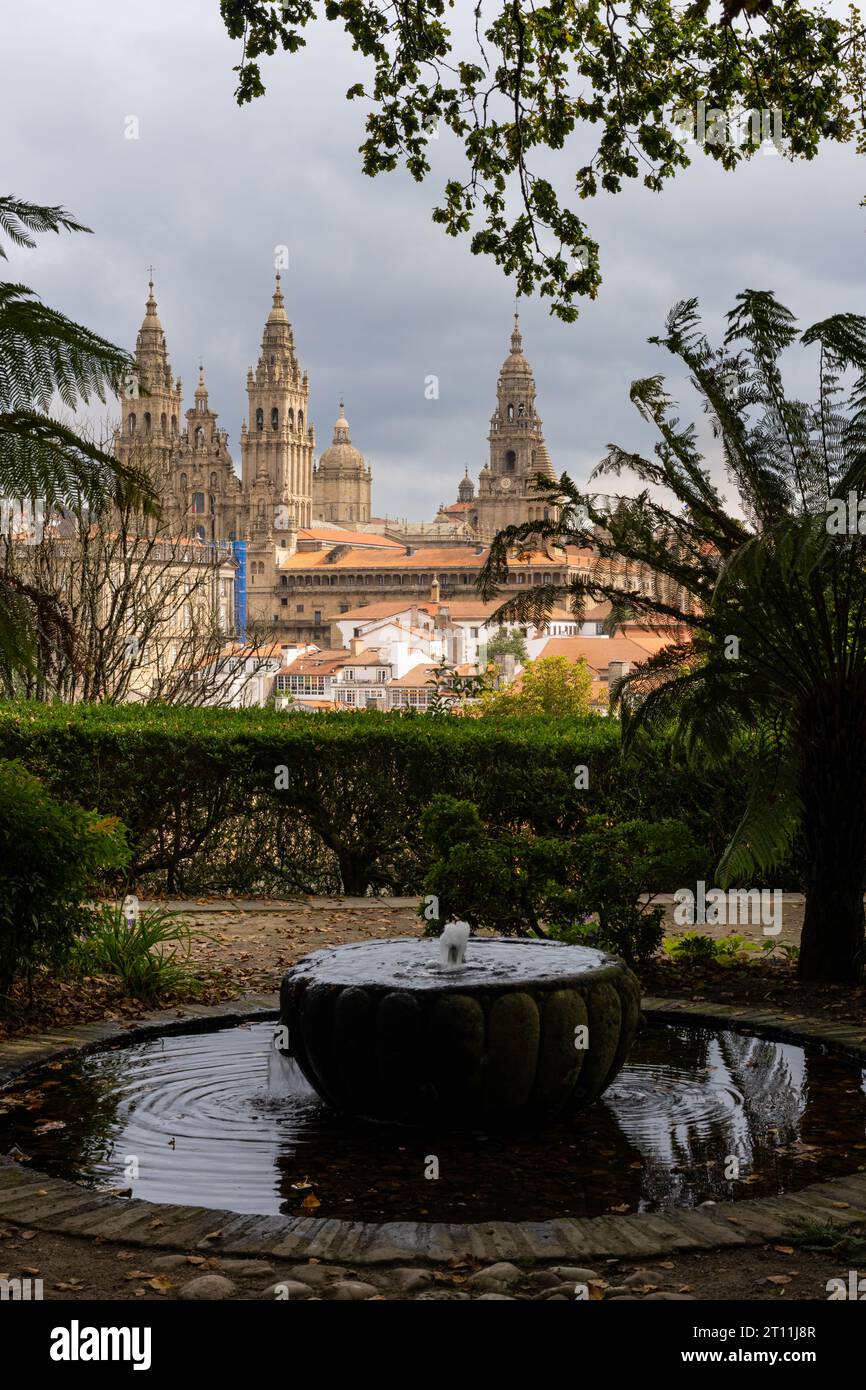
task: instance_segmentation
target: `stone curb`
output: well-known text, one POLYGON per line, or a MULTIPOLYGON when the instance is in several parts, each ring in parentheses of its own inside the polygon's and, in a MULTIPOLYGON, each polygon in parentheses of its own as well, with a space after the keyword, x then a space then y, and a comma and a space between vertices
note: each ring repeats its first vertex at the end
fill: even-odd
MULTIPOLYGON (((201 1248, 213 1253, 297 1260, 310 1258, 354 1266, 422 1260, 434 1263, 470 1256, 483 1262, 561 1260, 586 1262, 605 1257, 638 1261, 675 1252, 755 1245, 787 1236, 795 1222, 808 1218, 830 1220, 843 1227, 866 1222, 866 1173, 809 1185, 795 1194, 716 1205, 698 1210, 514 1223, 487 1222, 471 1225, 394 1222, 375 1224, 313 1218, 269 1217, 102 1195, 67 1180, 49 1178, 0 1156, 0 1223, 9 1220, 37 1230, 95 1238, 153 1250, 201 1248)), ((0 1043, 0 1086, 45 1062, 121 1041, 257 1018, 276 1017, 277 995, 258 995, 216 1006, 196 1006, 149 1015, 127 1026, 106 1020, 0 1043)), ((646 997, 642 1010, 663 1022, 685 1017, 696 1025, 729 1024, 765 1036, 799 1042, 817 1042, 866 1063, 866 1035, 860 1027, 748 1007, 646 997)))

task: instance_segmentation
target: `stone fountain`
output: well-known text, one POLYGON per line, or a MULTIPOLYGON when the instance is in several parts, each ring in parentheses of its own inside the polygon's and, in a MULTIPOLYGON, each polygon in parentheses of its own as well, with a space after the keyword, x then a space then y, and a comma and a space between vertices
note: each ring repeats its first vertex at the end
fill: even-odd
POLYGON ((618 1073, 633 1043, 641 1010, 638 980, 620 959, 592 949, 546 941, 476 938, 467 950, 467 924, 450 923, 438 940, 410 938, 365 942, 312 952, 284 976, 281 993, 281 1019, 288 1037, 287 1049, 319 1096, 341 1111, 382 1121, 411 1122, 438 1119, 469 1125, 496 1120, 542 1120, 595 1102, 618 1073))

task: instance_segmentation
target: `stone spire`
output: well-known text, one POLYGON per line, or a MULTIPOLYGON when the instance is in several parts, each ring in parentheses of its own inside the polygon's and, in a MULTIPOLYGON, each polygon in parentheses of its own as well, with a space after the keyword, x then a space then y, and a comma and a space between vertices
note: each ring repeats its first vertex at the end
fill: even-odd
MULTIPOLYGON (((280 274, 276 273, 271 307, 264 326, 257 366, 247 377, 248 410, 246 427, 241 433, 244 486, 248 488, 267 479, 271 487, 273 506, 281 508, 280 517, 290 517, 294 527, 310 526, 312 503, 313 456, 315 437, 308 418, 308 383, 297 362, 292 328, 286 312, 280 274)), ((255 499, 257 516, 265 499, 261 496, 255 499)))
POLYGON ((139 383, 152 391, 172 391, 172 376, 165 335, 158 314, 152 277, 148 283, 148 293, 143 321, 137 336, 135 354, 140 370, 139 383))
POLYGON ((479 476, 479 494, 477 500, 478 527, 483 535, 493 534, 507 526, 550 517, 550 507, 535 490, 534 481, 539 473, 552 480, 555 475, 544 438, 541 419, 536 408, 536 387, 532 369, 524 354, 519 315, 515 312, 510 341, 510 350, 501 367, 497 384, 497 404, 491 419, 489 438, 489 461, 479 476))

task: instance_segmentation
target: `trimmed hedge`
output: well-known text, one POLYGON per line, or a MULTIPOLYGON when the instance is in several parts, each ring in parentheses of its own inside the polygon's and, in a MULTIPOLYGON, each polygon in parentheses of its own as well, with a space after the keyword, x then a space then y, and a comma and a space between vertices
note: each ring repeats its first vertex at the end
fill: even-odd
POLYGON ((602 812, 620 819, 675 817, 686 822, 706 854, 708 880, 741 810, 745 774, 742 757, 698 775, 666 743, 654 740, 625 762, 620 755, 618 723, 597 717, 564 722, 542 718, 478 719, 380 714, 288 715, 269 710, 219 710, 148 706, 70 706, 19 703, 0 705, 0 757, 18 758, 60 796, 123 819, 133 856, 127 878, 144 888, 175 893, 420 892, 428 859, 419 828, 420 815, 434 794, 443 792, 474 802, 491 828, 531 829, 540 834, 578 835, 587 816, 602 812), (589 788, 575 789, 577 766, 589 768, 589 788))

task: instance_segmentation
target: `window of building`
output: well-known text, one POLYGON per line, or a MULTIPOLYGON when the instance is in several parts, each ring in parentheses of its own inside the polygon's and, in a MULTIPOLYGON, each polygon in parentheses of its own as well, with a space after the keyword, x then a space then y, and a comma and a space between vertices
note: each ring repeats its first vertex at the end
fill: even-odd
POLYGON ((272 430, 277 430, 279 427, 279 412, 277 407, 273 407, 271 411, 271 426, 272 430))
POLYGON ((288 603, 288 601, 286 597, 282 597, 280 603, 281 601, 281 607, 287 607, 288 603))
POLYGON ((195 514, 203 514, 205 511, 205 496, 203 492, 198 492, 193 495, 192 510, 195 514))
POLYGON ((514 471, 516 464, 516 454, 512 449, 506 452, 504 459, 505 469, 510 472, 514 471))
POLYGON ((135 434, 137 419, 136 414, 133 412, 128 415, 128 433, 131 435, 135 434))
POLYGON ((322 616, 321 611, 316 610, 314 613, 314 623, 321 624, 322 620, 322 616))
POLYGON ((296 613, 304 613, 304 604, 300 604, 296 606, 296 613))
POLYGON ((263 430, 264 426, 264 413, 262 408, 257 408, 255 418, 256 430, 259 431, 263 430))
POLYGON ((146 412, 144 416, 144 427, 146 433, 150 433, 152 425, 152 418, 150 412, 146 412))
POLYGON ((470 630, 470 634, 473 639, 478 639, 479 635, 479 627, 472 627, 470 630))
POLYGON ((167 430, 167 418, 166 413, 162 413, 161 416, 160 425, 162 433, 165 434, 167 430))

